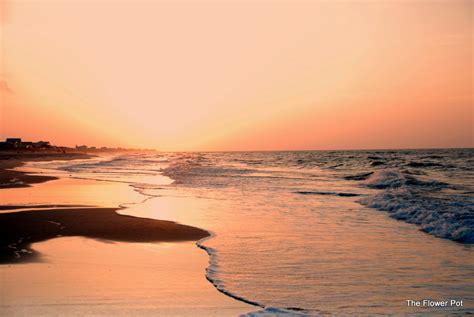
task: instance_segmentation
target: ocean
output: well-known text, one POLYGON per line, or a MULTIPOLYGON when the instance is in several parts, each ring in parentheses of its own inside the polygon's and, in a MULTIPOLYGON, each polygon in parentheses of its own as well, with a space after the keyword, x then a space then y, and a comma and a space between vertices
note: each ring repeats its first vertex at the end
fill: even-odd
POLYGON ((130 202, 125 195, 122 199, 123 213, 143 217, 170 220, 208 230, 213 235, 197 243, 209 256, 209 266, 203 274, 218 290, 233 298, 257 306, 248 316, 280 315, 284 316, 343 315, 423 315, 428 313, 459 314, 474 313, 474 149, 434 150, 321 151, 138 153, 111 155, 77 161, 32 162, 27 166, 49 170, 63 177, 81 178, 123 183, 144 197, 141 202, 130 202), (462 300, 464 305, 441 308, 408 306, 407 300, 462 300))

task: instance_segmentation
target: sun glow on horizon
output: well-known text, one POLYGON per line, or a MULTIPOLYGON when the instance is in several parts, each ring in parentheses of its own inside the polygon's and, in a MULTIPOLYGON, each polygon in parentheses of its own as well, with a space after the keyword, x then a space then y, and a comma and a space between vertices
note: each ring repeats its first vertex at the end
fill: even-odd
POLYGON ((248 150, 467 147, 474 147, 472 78, 473 6, 471 1, 353 2, 234 2, 230 3, 192 2, 93 2, 5 1, 2 8, 0 90, 2 104, 0 110, 0 136, 18 136, 28 139, 47 139, 57 144, 68 145, 80 144, 155 148, 165 150, 248 150))

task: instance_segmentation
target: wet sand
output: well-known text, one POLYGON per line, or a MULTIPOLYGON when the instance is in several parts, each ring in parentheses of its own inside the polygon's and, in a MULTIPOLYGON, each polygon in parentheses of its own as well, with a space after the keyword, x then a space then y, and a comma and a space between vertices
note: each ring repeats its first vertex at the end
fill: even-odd
POLYGON ((107 242, 79 237, 64 237, 33 244, 32 247, 41 254, 41 261, 11 265, 0 265, 0 316, 156 316, 181 317, 185 316, 202 317, 234 317, 256 309, 219 293, 206 279, 204 271, 209 259, 205 252, 197 248, 194 242, 164 243, 145 243, 107 242))
POLYGON ((12 153, 4 151, 0 153, 0 188, 14 188, 27 187, 35 184, 57 179, 57 177, 43 175, 31 174, 11 169, 22 166, 26 161, 47 161, 56 159, 57 160, 64 160, 85 159, 91 157, 90 155, 79 153, 52 153, 48 152, 42 153, 12 153))
MULTIPOLYGON (((205 230, 178 224, 173 222, 122 215, 116 213, 120 208, 101 208, 96 206, 60 204, 36 204, 32 205, 10 204, 0 206, 0 232, 0 264, 21 262, 34 260, 39 255, 29 247, 33 243, 64 236, 80 236, 97 239, 130 242, 149 242, 196 241, 210 234, 205 230)), ((0 183, 1 197, 4 198, 5 190, 10 191, 15 188, 23 188, 53 180, 58 180, 58 177, 16 170, 11 170, 22 166, 25 162, 34 161, 66 160, 85 159, 93 156, 77 152, 66 153, 48 152, 24 152, 2 151, 0 155, 0 183)), ((80 191, 80 187, 75 188, 80 191)))
MULTIPOLYGON (((144 197, 125 184, 64 177, 55 177, 45 170, 10 173, 6 169, 21 166, 24 159, 3 160, 0 156, 0 183, 10 182, 12 176, 20 176, 25 185, 0 186, 0 238, 1 242, 0 285, 0 316, 82 316, 86 315, 103 316, 162 316, 237 316, 254 310, 253 306, 231 299, 218 291, 206 280, 205 272, 209 259, 206 253, 196 247, 195 241, 208 235, 207 231, 169 221, 139 218, 117 205, 140 207, 144 197)), ((68 159, 61 155, 50 159, 68 159)), ((43 157, 34 159, 47 160, 43 157)))
POLYGON ((63 209, 59 208, 47 210, 30 210, 0 214, 0 263, 7 263, 32 260, 38 255, 30 248, 30 244, 62 236, 81 236, 90 238, 129 242, 161 242, 184 241, 196 241, 209 235, 208 231, 188 226, 182 225, 169 221, 163 221, 116 214, 117 208, 73 208, 63 209))
MULTIPOLYGON (((103 208, 85 205, 53 204, 9 204, 0 206, 0 232, 0 264, 21 262, 34 260, 39 255, 29 247, 33 243, 64 236, 80 236, 97 239, 130 242, 161 242, 184 241, 196 241, 209 235, 208 231, 167 221, 134 217, 127 215, 119 215, 116 211, 123 208, 103 208)), ((6 190, 10 191, 15 188, 22 188, 52 180, 59 180, 56 176, 40 175, 11 169, 22 166, 26 161, 46 161, 55 159, 66 160, 82 159, 89 158, 88 154, 76 153, 0 153, 0 187, 2 199, 6 190)))

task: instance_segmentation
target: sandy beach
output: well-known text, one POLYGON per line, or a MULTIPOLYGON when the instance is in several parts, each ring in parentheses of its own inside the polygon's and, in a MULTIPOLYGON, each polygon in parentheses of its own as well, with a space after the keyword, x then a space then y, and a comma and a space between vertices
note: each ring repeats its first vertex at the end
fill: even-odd
MULTIPOLYGON (((62 236, 78 236, 115 241, 136 242, 162 242, 185 241, 196 241, 209 235, 205 230, 182 225, 167 221, 162 221, 117 214, 115 208, 73 208, 67 209, 55 208, 46 210, 31 210, 0 214, 0 263, 8 263, 29 260, 35 257, 35 252, 30 248, 30 244, 62 236)), ((18 206, 22 208, 27 208, 27 206, 18 206)), ((4 208, 10 206, 0 206, 4 208)))
POLYGON ((206 280, 205 272, 209 259, 205 252, 196 247, 195 242, 209 235, 205 230, 172 222, 116 213, 126 208, 118 207, 119 203, 137 203, 143 198, 125 184, 66 178, 22 171, 12 170, 31 160, 66 160, 88 158, 84 155, 58 155, 2 157, 0 161, 1 198, 0 217, 0 315, 7 316, 41 315, 45 316, 74 315, 156 315, 179 316, 187 315, 200 316, 235 316, 253 310, 252 306, 236 301, 220 293, 206 280))
POLYGON ((52 176, 39 175, 35 174, 34 175, 12 169, 22 166, 26 161, 46 161, 56 159, 64 160, 85 159, 91 157, 90 155, 82 153, 63 153, 41 152, 26 152, 16 153, 13 151, 3 151, 0 155, 0 189, 5 188, 26 187, 35 184, 57 179, 56 177, 52 176))

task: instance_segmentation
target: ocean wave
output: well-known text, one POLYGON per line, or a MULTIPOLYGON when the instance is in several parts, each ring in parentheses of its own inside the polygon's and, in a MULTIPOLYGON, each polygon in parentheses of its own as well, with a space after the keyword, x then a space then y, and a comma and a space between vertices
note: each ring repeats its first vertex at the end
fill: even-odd
POLYGON ((451 186, 447 183, 431 180, 422 180, 406 174, 390 170, 376 172, 361 184, 371 188, 384 190, 371 196, 361 198, 359 202, 365 206, 388 212, 392 218, 421 226, 421 230, 438 237, 469 244, 474 243, 474 197, 466 195, 442 193, 434 194, 451 186))
POLYGON ((199 160, 193 159, 187 159, 185 160, 179 160, 174 162, 167 167, 161 170, 162 175, 169 177, 174 180, 176 184, 186 185, 187 184, 198 184, 202 186, 222 187, 229 186, 229 178, 235 177, 239 178, 254 173, 258 172, 258 170, 249 168, 232 166, 233 165, 220 165, 209 163, 204 163, 199 160), (225 181, 219 181, 218 178, 222 178, 225 177, 225 181))
POLYGON ((467 196, 462 199, 458 196, 454 199, 427 196, 418 190, 406 188, 397 188, 383 191, 372 196, 362 198, 358 201, 365 206, 388 212, 391 218, 405 221, 409 223, 416 224, 421 226, 421 230, 438 237, 469 244, 474 243, 474 200, 467 196))
POLYGON ((366 159, 373 160, 380 160, 384 159, 380 156, 370 155, 366 157, 368 158, 366 159))
POLYGON ((365 180, 363 184, 370 188, 380 189, 395 188, 399 188, 404 186, 408 186, 425 187, 435 190, 444 188, 448 186, 448 184, 443 182, 435 181, 424 181, 411 176, 404 173, 398 172, 394 170, 381 170, 373 173, 365 180))
POLYGON ((350 197, 360 196, 361 194, 354 193, 336 192, 331 192, 313 191, 297 191, 294 193, 305 195, 329 195, 333 196, 350 197))
POLYGON ((439 163, 428 161, 413 161, 408 163, 407 162, 406 166, 417 168, 434 167, 450 167, 439 163))
POLYGON ((215 176, 230 176, 248 174, 256 172, 255 170, 245 169, 220 167, 206 166, 184 164, 180 164, 171 166, 162 170, 163 175, 175 178, 184 178, 192 176, 210 177, 215 176))
POLYGON ((376 166, 385 165, 386 163, 382 161, 376 160, 378 161, 372 161, 370 165, 372 166, 376 166))
POLYGON ((156 155, 150 156, 145 156, 138 154, 129 154, 125 155, 121 155, 113 157, 95 159, 89 160, 76 164, 67 164, 58 167, 58 169, 71 172, 87 172, 91 171, 96 172, 103 172, 106 170, 111 170, 119 173, 125 170, 135 171, 144 170, 148 171, 150 166, 162 164, 169 162, 169 159, 165 157, 156 155))
POLYGON ((365 173, 357 173, 359 174, 345 176, 344 179, 349 180, 365 180, 371 176, 374 172, 367 172, 365 173))

